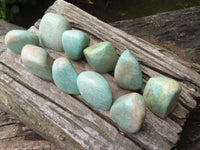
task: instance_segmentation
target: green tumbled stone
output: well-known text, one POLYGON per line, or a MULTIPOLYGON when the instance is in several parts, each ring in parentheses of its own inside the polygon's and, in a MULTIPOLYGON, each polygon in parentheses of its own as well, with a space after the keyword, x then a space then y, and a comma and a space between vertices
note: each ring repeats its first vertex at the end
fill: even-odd
POLYGON ((5 37, 5 43, 8 48, 14 53, 19 54, 21 54, 22 48, 26 45, 28 44, 39 45, 39 41, 38 36, 31 32, 24 30, 12 30, 8 32, 5 37))
POLYGON ((144 121, 146 112, 144 99, 143 98, 140 94, 136 93, 130 93, 132 94, 127 94, 122 96, 118 98, 112 106, 110 112, 111 117, 121 128, 127 132, 132 133, 139 131, 144 121))
POLYGON ((154 113, 160 117, 163 118, 167 117, 167 115, 171 112, 172 112, 176 105, 177 101, 177 99, 181 91, 181 84, 173 79, 166 77, 157 76, 149 79, 145 87, 144 91, 143 96, 145 100, 146 106, 154 113))
POLYGON ((132 90, 137 90, 141 88, 143 82, 142 79, 142 74, 140 66, 138 62, 134 56, 129 50, 125 50, 121 55, 118 60, 114 73, 114 77, 115 81, 116 82, 118 86, 122 87, 123 89, 132 90))
POLYGON ((115 49, 111 43, 109 42, 102 42, 97 44, 96 44, 89 47, 84 50, 84 54, 87 61, 92 68, 98 72, 103 73, 109 72, 114 70, 116 64, 118 59, 118 56, 115 49))
POLYGON ((102 75, 93 71, 85 71, 80 74, 77 79, 77 82, 79 90, 83 98, 91 105, 97 108, 105 110, 109 110, 112 103, 112 93, 109 85, 102 75))
POLYGON ((53 79, 57 87, 63 91, 69 94, 78 95, 79 93, 79 91, 77 85, 77 79, 78 75, 70 61, 66 58, 65 57, 61 57, 61 58, 56 59, 53 64, 52 69, 53 79))
POLYGON ((48 13, 44 15, 40 23, 39 30, 39 36, 42 43, 45 47, 53 49, 59 51, 63 51, 62 39, 62 35, 65 30, 71 30, 71 26, 69 22, 68 22, 66 18, 60 15, 51 13, 48 13))
POLYGON ((78 60, 82 58, 83 56, 83 50, 88 46, 89 46, 90 39, 89 39, 88 35, 83 32, 79 30, 67 30, 69 31, 65 31, 62 36, 62 41, 64 49, 65 52, 68 57, 74 60, 78 60))
POLYGON ((25 67, 29 69, 32 73, 38 76, 43 79, 48 80, 52 80, 52 73, 51 71, 53 60, 46 51, 42 48, 37 46, 31 45, 25 45, 23 49, 21 55, 22 61, 25 67))

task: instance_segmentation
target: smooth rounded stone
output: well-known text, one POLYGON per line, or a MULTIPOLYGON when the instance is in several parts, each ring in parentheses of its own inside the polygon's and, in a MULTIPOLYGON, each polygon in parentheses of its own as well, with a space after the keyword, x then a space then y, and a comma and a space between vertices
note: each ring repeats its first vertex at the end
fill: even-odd
POLYGON ((64 51, 62 43, 62 35, 65 30, 71 30, 71 26, 67 19, 64 17, 60 15, 51 13, 48 13, 44 15, 40 23, 39 30, 39 36, 42 43, 45 47, 53 49, 57 51, 64 51))
POLYGON ((142 78, 142 74, 140 66, 138 62, 134 56, 129 50, 125 50, 121 55, 119 58, 115 68, 114 75, 115 83, 116 81, 117 85, 124 89, 131 90, 137 90, 141 88, 143 82, 142 78))
POLYGON ((12 52, 17 54, 21 54, 21 52, 24 46, 28 44, 37 45, 39 45, 39 40, 38 36, 31 32, 24 30, 12 30, 8 32, 5 37, 5 43, 6 45, 12 52))
POLYGON ((171 78, 159 76, 157 76, 149 79, 145 87, 143 94, 143 96, 145 100, 146 106, 154 113, 158 116, 162 118, 165 118, 171 112, 172 112, 176 105, 177 101, 177 99, 181 91, 181 87, 180 83, 171 78))
POLYGON ((77 82, 79 90, 83 98, 91 105, 97 108, 104 110, 109 110, 112 103, 112 93, 109 85, 102 75, 93 71, 85 71, 78 75, 77 82))
POLYGON ((78 75, 70 61, 66 58, 64 57, 60 57, 62 58, 57 58, 54 62, 52 67, 52 71, 54 83, 55 83, 57 87, 66 93, 74 95, 78 95, 79 93, 79 91, 77 85, 77 79, 78 75))
POLYGON ((88 35, 83 32, 79 30, 67 30, 69 31, 65 31, 62 36, 62 42, 64 49, 65 52, 68 57, 74 60, 78 60, 82 58, 83 56, 83 51, 87 46, 88 48, 90 40, 88 36, 88 35))
POLYGON ((29 69, 32 73, 41 78, 47 80, 52 80, 52 74, 51 67, 52 69, 53 58, 51 58, 47 52, 42 48, 34 45, 26 45, 22 50, 21 56, 22 60, 23 63, 25 67, 29 69))
POLYGON ((144 99, 143 98, 140 94, 136 93, 131 93, 122 96, 118 98, 112 106, 110 112, 111 117, 121 128, 127 132, 132 133, 139 131, 144 121, 146 112, 144 99))
POLYGON ((104 73, 108 72, 113 71, 117 62, 118 58, 118 56, 115 49, 111 43, 109 42, 100 42, 102 43, 98 43, 89 47, 84 50, 84 54, 87 61, 92 68, 96 71, 100 73, 104 73))

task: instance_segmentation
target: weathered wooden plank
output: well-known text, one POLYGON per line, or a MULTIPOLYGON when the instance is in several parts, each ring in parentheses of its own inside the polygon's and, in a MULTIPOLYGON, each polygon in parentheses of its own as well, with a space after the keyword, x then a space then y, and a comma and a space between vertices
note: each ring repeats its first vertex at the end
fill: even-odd
MULTIPOLYGON (((111 87, 114 94, 114 100, 118 98, 120 96, 129 92, 131 91, 127 91, 120 88, 115 84, 113 77, 107 74, 105 74, 104 76, 108 81, 112 81, 108 83, 113 86, 111 86, 111 87)), ((72 62, 77 69, 78 73, 79 73, 86 70, 91 70, 93 69, 84 62, 85 61, 78 62, 72 61, 72 62), (85 69, 82 69, 83 68, 85 69)), ((179 125, 184 125, 185 119, 184 117, 184 120, 182 116, 180 119, 180 117, 176 112, 178 111, 174 111, 173 114, 175 117, 176 115, 175 119, 181 124, 179 125)), ((163 75, 159 73, 150 69, 150 68, 143 66, 143 70, 148 70, 148 71, 151 76, 158 75, 163 75)), ((36 21, 35 27, 33 27, 29 30, 31 31, 37 34, 38 34, 38 31, 40 19, 37 23, 36 21)), ((90 34, 91 40, 91 44, 93 44, 101 41, 90 34)), ((179 108, 183 108, 183 110, 184 114, 188 115, 189 112, 190 111, 184 108, 180 105, 178 105, 177 108, 178 110, 182 110, 179 108)), ((191 102, 190 98, 191 99, 190 97, 188 104, 190 108, 191 105, 194 106, 196 105, 196 101, 192 100, 191 102)), ((53 52, 55 51, 49 51, 49 52, 54 58, 59 57, 59 55, 61 53, 57 54, 53 52)), ((146 75, 144 75, 144 81, 146 84, 146 81, 149 77, 146 75)), ((142 93, 142 92, 144 88, 144 84, 140 92, 142 93)), ((106 115, 105 113, 101 111, 102 114, 106 115)), ((60 56, 66 56, 65 55, 65 54, 61 55, 60 56)), ((179 132, 178 129, 177 131, 179 132)))
MULTIPOLYGON (((56 13, 61 14, 65 16, 73 23, 74 27, 80 28, 86 31, 103 40, 107 40, 113 43, 118 50, 119 54, 125 49, 131 49, 142 65, 142 69, 146 66, 150 69, 143 69, 143 73, 147 75, 148 77, 152 76, 152 71, 156 72, 160 72, 164 75, 170 76, 184 83, 188 86, 190 82, 199 87, 200 83, 200 77, 198 73, 192 69, 186 66, 183 62, 178 59, 173 57, 173 53, 169 58, 169 51, 167 56, 163 51, 167 51, 164 49, 153 45, 139 38, 129 35, 126 33, 110 26, 110 25, 106 24, 72 5, 68 3, 64 4, 62 0, 55 2, 55 4, 47 11, 52 11, 56 13)), ((189 108, 193 108, 196 106, 196 102, 192 99, 190 99, 190 103, 185 104, 183 100, 183 104, 189 106, 189 108)), ((190 93, 193 94, 195 93, 190 93)))
MULTIPOLYGON (((161 135, 162 136, 167 139, 168 139, 172 142, 177 141, 178 139, 177 132, 178 134, 181 130, 181 129, 178 125, 174 124, 174 127, 161 119, 155 117, 152 113, 147 110, 148 111, 147 116, 147 120, 149 121, 145 121, 147 127, 144 129, 144 133, 142 132, 136 135, 132 135, 130 134, 128 135, 132 138, 136 137, 138 139, 139 143, 141 143, 139 140, 146 142, 146 143, 155 147, 155 145, 159 146, 164 145, 167 147, 165 141, 161 140, 162 139, 161 135), (160 141, 160 143, 157 142, 158 138, 160 141), (154 140, 148 140, 153 138, 154 136, 154 140), (167 130, 163 130, 163 126, 165 129, 167 130), (157 134, 155 130, 157 130, 157 134), (151 144, 147 143, 150 142, 151 144), (149 124, 153 123, 152 124, 152 125, 149 124)), ((21 77, 16 80, 28 79, 23 81, 24 83, 28 83, 30 80, 30 75, 24 75, 22 74, 26 74, 26 70, 24 71, 22 66, 18 64, 19 58, 11 59, 6 59, 9 57, 20 57, 18 56, 13 54, 9 52, 1 55, 5 58, 5 62, 8 64, 12 64, 12 66, 9 66, 16 69, 14 70, 19 72, 17 73, 25 77, 21 77), (13 56, 8 56, 11 55, 13 56)), ((113 80, 113 79, 114 78, 107 74, 103 75, 109 82, 111 86, 114 93, 114 95, 115 99, 121 95, 128 92, 123 90, 116 86, 116 85, 113 80)), ((79 73, 85 70, 91 70, 91 68, 83 61, 78 63, 72 61, 72 62, 79 73)), ((41 84, 36 82, 31 82, 31 87, 36 89, 42 90, 39 92, 43 93, 47 93, 46 92, 47 87, 42 87, 38 88, 38 84, 39 86, 41 84)), ((66 56, 65 55, 64 53, 56 53, 50 50, 49 51, 50 53, 54 58, 62 56, 66 56)), ((97 110, 101 114, 106 115, 108 118, 109 116, 108 112, 104 112, 97 110)), ((50 94, 52 93, 48 93, 48 96, 54 96, 50 94)), ((3 70, 6 71, 5 67, 3 70)), ((80 95, 78 98, 81 99, 80 95)))
POLYGON ((0 19, 0 36, 5 35, 9 30, 14 29, 22 29, 24 28, 13 24, 11 24, 2 19, 0 19))
POLYGON ((0 110, 0 149, 3 150, 9 150, 18 149, 22 150, 33 149, 38 149, 55 150, 57 149, 53 144, 45 140, 35 133, 29 128, 22 124, 18 121, 12 116, 0 110))
POLYGON ((3 127, 7 125, 11 125, 16 123, 15 119, 6 113, 0 110, 0 127, 3 127))
POLYGON ((137 37, 128 34, 101 21, 92 16, 71 4, 67 3, 64 3, 63 0, 57 0, 56 2, 49 10, 67 17, 72 24, 73 22, 73 26, 81 29, 93 34, 95 36, 99 38, 104 40, 108 40, 114 44, 118 49, 120 53, 124 50, 127 49, 133 50, 133 52, 136 56, 142 63, 143 64, 147 66, 154 66, 157 70, 163 72, 164 70, 166 74, 176 77, 178 79, 185 80, 193 83, 198 86, 200 86, 200 78, 198 73, 191 69, 185 66, 178 62, 174 61, 173 60, 172 58, 168 57, 159 51, 163 51, 163 49, 154 45, 151 44, 137 37), (193 75, 191 78, 191 74, 193 75))
MULTIPOLYGON (((21 120, 27 124, 37 132, 39 132, 43 137, 52 136, 50 141, 56 141, 62 148, 70 143, 56 137, 55 138, 56 132, 60 133, 62 131, 65 138, 65 136, 73 143, 81 145, 81 147, 85 148, 89 145, 95 147, 107 145, 113 145, 124 139, 124 143, 121 143, 121 147, 128 146, 136 148, 140 148, 128 139, 120 136, 116 129, 93 113, 94 112, 99 114, 103 118, 116 127, 110 118, 108 112, 99 110, 89 106, 90 110, 76 100, 84 101, 81 96, 72 97, 60 91, 50 82, 44 81, 34 76, 25 69, 21 63, 19 56, 16 55, 4 50, 1 55, 1 75, 2 81, 0 82, 2 87, 4 87, 8 97, 13 100, 13 95, 17 97, 21 96, 23 101, 17 99, 16 103, 17 107, 15 112, 5 104, 10 105, 1 100, 6 109, 11 111, 20 117, 21 120), (18 108, 22 104, 24 110, 26 105, 38 115, 45 120, 47 128, 52 130, 55 132, 50 133, 44 130, 43 125, 34 124, 34 118, 26 114, 23 117, 19 116, 20 112, 18 108), (109 138, 113 139, 113 133, 114 135, 114 140, 110 142, 105 136, 101 134, 94 139, 92 135, 87 134, 93 131, 99 133, 102 129, 104 132, 109 134, 109 138), (93 120, 90 116, 77 121, 77 116, 81 117, 89 110, 94 116, 93 120), (79 133, 75 130, 82 125, 84 130, 79 133), (66 129, 65 123, 71 126, 66 129), (88 141, 90 143, 85 145, 84 141, 88 141), (18 88, 13 89, 9 86, 14 86, 18 88), (105 128, 109 126, 109 133, 105 128), (70 131, 75 132, 75 135, 68 132, 70 131), (102 141, 101 137, 104 139, 102 144, 98 141, 102 141), (75 114, 70 114, 68 109, 75 114), (17 95, 16 91, 20 93, 22 95, 17 95), (11 81, 6 83, 2 80, 11 81), (91 126, 96 127, 91 130, 91 126), (94 141, 98 143, 94 146, 94 141), (100 125, 101 130, 97 129, 100 125), (74 125, 76 126, 74 128, 70 127, 74 125), (80 104, 81 108, 77 108, 80 104), (29 122, 33 119, 33 123, 29 122), (43 104, 47 105, 45 108, 43 104), (85 133, 87 138, 85 140, 85 133), (94 120, 94 118, 99 118, 94 120)), ((60 0, 59 0, 47 11, 52 11, 66 16, 73 23, 74 27, 87 31, 92 39, 91 44, 104 40, 107 40, 113 43, 117 49, 119 54, 126 48, 131 49, 141 63, 145 82, 150 77, 156 75, 166 75, 174 78, 182 82, 183 90, 178 106, 171 116, 163 120, 157 117, 147 109, 147 116, 141 131, 136 134, 131 134, 125 133, 127 137, 131 139, 145 149, 168 149, 174 146, 176 143, 182 130, 181 125, 183 125, 189 110, 194 108, 196 104, 194 97, 198 95, 199 82, 198 84, 187 75, 182 75, 189 70, 196 79, 199 79, 199 75, 193 70, 187 67, 183 61, 176 62, 176 60, 171 54, 167 55, 160 53, 166 50, 156 47, 136 37, 131 36, 98 20, 90 15, 84 12, 72 5, 60 0), (184 71, 183 73, 179 75, 179 71, 184 71), (161 62, 160 67, 158 62, 161 62)), ((114 99, 130 91, 126 91, 119 88, 114 82, 112 75, 108 74, 104 74, 104 76, 108 81, 113 92, 114 99)), ((71 61, 79 73, 85 70, 91 70, 91 69, 84 60, 77 62, 71 61)), ((49 50, 48 51, 52 57, 56 58, 64 55, 64 53, 56 52, 49 50)), ((38 23, 36 23, 36 27, 32 27, 30 31, 37 32, 38 23)))
POLYGON ((10 124, 12 125, 8 125, 0 128, 0 140, 6 139, 14 137, 16 137, 18 127, 17 129, 17 126, 14 124, 10 124))
MULTIPOLYGON (((5 111, 9 111, 19 117, 20 120, 30 127, 35 131, 50 141, 58 145, 61 149, 65 149, 67 147, 70 149, 110 149, 141 149, 131 141, 123 136, 119 134, 117 130, 105 121, 103 120, 82 104, 69 95, 62 92, 51 82, 44 81, 34 76, 26 71, 21 64, 19 57, 15 55, 10 53, 13 57, 14 61, 13 63, 18 64, 19 70, 14 70, 1 64, 0 79, 0 108, 5 111), (43 92, 39 91, 22 80, 22 78, 26 78, 32 83, 37 83, 37 88, 45 90, 46 95, 43 94, 43 92), (48 95, 47 93, 52 93, 53 97, 48 95)), ((4 57, 5 59, 9 59, 8 57, 4 57)))
POLYGON ((39 141, 35 140, 24 140, 24 138, 22 137, 14 137, 16 138, 8 139, 0 140, 0 149, 3 150, 58 150, 55 146, 47 141, 43 140, 39 141))
MULTIPOLYGON (((82 29, 90 33, 99 38, 110 41, 114 44, 117 49, 121 49, 123 45, 126 47, 122 49, 130 47, 133 51, 133 52, 138 58, 142 65, 143 73, 147 75, 147 78, 151 76, 161 74, 169 76, 174 78, 178 80, 184 84, 184 90, 188 88, 193 90, 193 92, 186 93, 185 95, 188 95, 187 100, 180 101, 182 105, 188 109, 192 109, 196 106, 196 102, 193 97, 199 97, 199 84, 196 82, 199 82, 199 74, 195 71, 189 68, 193 68, 193 64, 187 65, 185 64, 189 64, 173 56, 175 55, 166 50, 157 46, 155 46, 136 37, 127 34, 121 31, 106 24, 92 16, 84 12, 70 4, 63 4, 61 0, 56 2, 56 4, 51 7, 48 11, 52 11, 63 15, 67 17, 71 21, 75 27, 82 29), (143 52, 144 52, 151 56, 148 57, 144 57, 143 52), (154 64, 154 61, 159 63, 154 64), (190 84, 192 78, 192 83, 194 84, 190 84), (195 76, 197 78, 194 80, 195 76), (160 70, 159 68, 163 68, 160 70), (169 67, 168 69, 165 67, 169 67), (81 14, 81 16, 78 15, 81 14), (184 76, 187 75, 187 77, 184 76)), ((199 69, 199 66, 196 67, 199 69)))
MULTIPOLYGON (((178 134, 182 131, 181 127, 177 124, 176 123, 172 124, 170 124, 163 120, 158 118, 147 109, 147 116, 145 122, 147 127, 143 129, 145 133, 146 132, 149 134, 145 134, 146 138, 138 142, 142 145, 149 144, 148 141, 154 137, 155 140, 151 140, 152 146, 154 145, 161 146, 163 140, 168 139, 166 140, 171 142, 170 142, 175 144, 179 137, 178 134), (157 139, 160 139, 160 143, 157 142, 157 139), (163 126, 165 129, 167 130, 163 130, 163 126)), ((105 79, 106 78, 110 85, 113 93, 114 100, 118 98, 120 96, 126 93, 131 92, 129 91, 123 90, 116 85, 112 76, 108 74, 104 74, 105 79)), ((82 61, 77 62, 73 61, 72 62, 78 73, 79 73, 86 70, 92 70, 92 69, 86 62, 82 61)), ((99 114, 109 120, 111 120, 108 112, 99 110, 89 106, 99 114)), ((56 53, 52 50, 48 50, 52 57, 55 58, 60 57, 66 55, 63 53, 56 53)), ((130 138, 134 139, 136 138, 141 139, 143 136, 143 132, 136 134, 136 136, 131 134, 126 133, 128 134, 130 138)), ((6 63, 9 64, 14 64, 15 60, 16 62, 17 60, 10 59, 6 59, 6 63)), ((38 34, 38 30, 32 26, 31 30, 37 34, 38 34)), ((15 71, 19 70, 20 66, 18 66, 12 65, 15 69, 15 71)), ((38 84, 32 85, 34 84, 29 85, 36 88, 34 89, 40 89, 40 88, 37 88, 38 84)), ((84 103, 85 102, 82 98, 81 96, 76 96, 80 101, 81 99, 84 103)), ((41 90, 41 92, 45 93, 47 92, 42 89, 41 90)), ((25 81, 27 84, 30 79, 28 79, 25 81)), ((52 96, 54 96, 49 93, 47 94, 52 96)), ((22 78, 26 78, 28 77, 24 77, 22 78)), ((92 45, 94 41, 93 40, 92 45)))
MULTIPOLYGON (((40 136, 35 133, 29 128, 25 127, 25 125, 23 125, 17 120, 12 116, 0 110, 0 132, 1 136, 0 145, 0 149, 5 150, 9 150, 18 149, 22 150, 33 149, 37 149, 56 150, 55 146, 51 143, 46 141, 40 137, 40 136), (14 128, 16 130, 11 130, 14 128)), ((4 43, 4 39, 5 35, 9 30, 16 29, 23 29, 23 28, 7 22, 1 19, 0 20, 0 53, 6 49, 6 47, 4 43)))
MULTIPOLYGON (((113 77, 112 76, 108 74, 104 74, 104 77, 108 80, 110 85, 113 92, 114 101, 115 100, 120 96, 130 92, 131 91, 124 90, 118 87, 114 81, 113 77)), ((85 61, 81 61, 77 62, 73 61, 72 62, 76 69, 78 73, 82 73, 80 72, 88 70, 93 70, 85 61)), ((56 52, 50 50, 49 52, 52 56, 54 58, 61 57, 61 56, 65 57, 65 54, 58 53, 54 53, 56 52)), ((41 21, 38 21, 35 25, 35 27, 33 27, 29 30, 37 34, 38 34, 39 22, 41 21)), ((96 43, 99 42, 100 42, 100 40, 95 38, 94 36, 90 35, 91 39, 91 45, 96 43)), ((187 112, 188 115, 189 111, 183 108, 183 112, 187 112)), ((176 113, 176 111, 174 111, 174 115, 177 116, 177 120, 179 117, 176 113)), ((146 80, 147 76, 144 76, 144 82, 146 82, 146 80)), ((144 84, 140 92, 142 93, 142 92, 144 88, 144 84)), ((107 116, 103 111, 99 111, 106 116, 107 116)), ((182 126, 186 120, 182 121, 181 122, 182 126)), ((159 73, 154 71, 157 75, 162 75, 159 73)), ((193 104, 196 105, 196 103, 195 101, 191 101, 195 103, 193 104)), ((149 110, 147 110, 147 114, 149 114, 149 110)), ((179 104, 178 107, 179 111, 180 109, 179 104)), ((177 133, 181 131, 179 130, 177 130, 177 133)), ((100 110, 95 110, 98 111, 100 110)), ((180 120, 179 121, 180 123, 180 120)))
MULTIPOLYGON (((10 69, 9 69, 4 66, 2 66, 2 70, 14 78, 14 79, 19 82, 23 82, 27 86, 32 89, 31 90, 39 92, 40 94, 43 93, 47 96, 54 100, 56 104, 59 104, 59 106, 65 106, 67 105, 65 101, 62 100, 69 99, 69 95, 65 94, 66 93, 60 94, 62 93, 55 85, 50 82, 44 81, 36 77, 27 71, 21 64, 19 56, 13 54, 9 51, 6 52, 1 55, 6 59, 7 64, 11 64, 13 65, 8 67, 14 68, 14 72, 10 69), (12 58, 13 59, 8 59, 8 58, 12 58)), ((143 132, 140 132, 136 134, 126 134, 132 139, 137 139, 136 142, 138 142, 142 145, 147 149, 150 149, 164 145, 166 149, 170 148, 173 144, 169 142, 170 141, 166 142, 171 136, 171 142, 175 142, 173 140, 177 141, 178 137, 177 133, 180 133, 182 129, 176 124, 172 125, 167 123, 163 120, 155 117, 150 111, 148 111, 147 116, 143 130, 143 132), (162 130, 160 129, 164 127, 167 130, 162 130), (155 131, 158 130, 158 133, 155 131), (150 124, 152 123, 153 125, 150 124)), ((88 70, 89 66, 85 63, 83 62, 78 65, 74 63, 73 63, 78 72, 83 71, 85 71, 82 69, 88 70), (82 67, 79 66, 83 63, 82 67), (79 69, 80 67, 81 69, 80 71, 79 69)), ((99 113, 102 117, 103 114, 105 118, 111 120, 107 111, 102 111, 94 108, 90 106, 90 108, 94 110, 99 113)), ((114 86, 111 85, 115 85, 115 87, 117 87, 114 82, 109 80, 111 77, 107 74, 108 75, 104 75, 110 84, 113 88, 114 86)), ((63 53, 57 53, 57 57, 62 56, 65 54, 63 53)), ((78 99, 83 101, 84 102, 81 96, 77 96, 78 99)), ((123 91, 118 90, 118 94, 123 94, 123 91)), ((68 108, 69 106, 72 110, 76 108, 74 108, 68 104, 68 108)), ((80 112, 76 112, 80 115, 83 114, 80 112)), ((51 113, 53 112, 49 112, 47 113, 51 113)), ((17 87, 19 86, 14 86, 17 87)))
MULTIPOLYGON (((183 62, 187 66, 194 69, 200 73, 199 67, 200 62, 199 56, 200 48, 200 42, 196 42, 200 40, 200 33, 198 29, 200 28, 200 19, 199 21, 200 7, 199 6, 181 10, 170 12, 166 12, 154 15, 136 19, 125 20, 116 22, 110 24, 121 29, 126 32, 137 36, 157 45, 164 47, 171 51, 168 56, 172 55, 172 52, 178 55, 181 58, 175 57, 176 61, 181 61, 180 58, 189 62, 194 62, 199 64, 189 63, 183 62)), ((193 99, 193 97, 199 97, 200 93, 194 92, 199 90, 195 88, 188 88, 186 87, 183 89, 186 92, 181 97, 182 101, 186 101, 181 104, 188 109, 191 110, 187 105, 184 105, 184 103, 192 103, 187 99, 193 99), (196 95, 185 94, 192 92, 197 93, 196 95)), ((162 51, 167 55, 168 55, 168 51, 162 51)), ((181 122, 179 123, 184 125, 181 122)))

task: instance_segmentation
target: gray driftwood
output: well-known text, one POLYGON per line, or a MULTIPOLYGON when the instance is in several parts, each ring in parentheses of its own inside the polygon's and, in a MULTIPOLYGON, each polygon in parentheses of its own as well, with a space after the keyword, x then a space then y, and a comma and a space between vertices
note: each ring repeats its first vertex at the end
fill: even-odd
MULTIPOLYGON (((11 150, 18 149, 22 150, 33 149, 41 149, 52 150, 56 150, 54 144, 47 141, 34 132, 29 128, 21 123, 15 118, 11 115, 6 113, 1 110, 0 111, 0 149, 3 150, 11 150)), ((2 46, 4 46, 4 36, 9 30, 16 29, 23 29, 23 28, 9 23, 5 21, 0 19, 0 35, 1 33, 0 40, 0 48, 3 48, 2 46)), ((0 49, 1 52, 2 49, 0 49)))
MULTIPOLYGON (((73 27, 83 30, 91 36, 91 44, 105 40, 112 42, 120 55, 127 48, 133 52, 140 62, 144 76, 144 83, 152 76, 157 75, 163 75, 171 77, 181 82, 183 89, 177 107, 170 116, 163 120, 154 115, 147 108, 147 115, 143 127, 138 133, 134 134, 124 133, 118 129, 117 125, 110 119, 109 112, 99 110, 87 105, 81 96, 74 97, 62 92, 51 82, 45 81, 33 75, 25 69, 20 60, 20 56, 12 53, 3 46, 0 55, 0 108, 5 111, 11 113, 20 119, 24 123, 43 137, 56 144, 62 149, 152 149, 171 149, 177 142, 188 114, 196 105, 195 99, 199 98, 200 76, 195 69, 199 70, 198 66, 183 61, 163 48, 155 46, 137 37, 128 34, 105 23, 90 15, 76 7, 62 0, 58 0, 46 11, 60 14, 66 17, 72 23, 73 27)), ((119 88, 115 83, 112 74, 104 74, 112 89, 114 100, 123 94, 131 92, 119 88)), ((86 70, 92 70, 84 60, 77 62, 72 61, 75 68, 79 73, 86 70)), ((47 49, 50 54, 53 58, 57 58, 66 55, 62 52, 57 52, 47 49)), ((29 30, 38 34, 39 21, 29 30)))

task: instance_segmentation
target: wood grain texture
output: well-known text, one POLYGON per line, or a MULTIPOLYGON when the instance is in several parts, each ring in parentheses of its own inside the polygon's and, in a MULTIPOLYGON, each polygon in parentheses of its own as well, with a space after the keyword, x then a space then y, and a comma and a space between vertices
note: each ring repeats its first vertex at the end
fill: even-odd
POLYGON ((145 39, 151 43, 164 47, 173 52, 183 59, 188 61, 193 62, 200 64, 200 56, 199 58, 200 50, 200 29, 199 31, 200 26, 200 22, 199 18, 200 12, 200 6, 195 6, 197 7, 193 7, 185 9, 167 12, 157 14, 150 16, 139 18, 120 21, 112 23, 110 24, 130 34, 138 36, 145 39))
MULTIPOLYGON (((54 144, 47 141, 46 141, 37 134, 34 132, 29 128, 24 125, 18 120, 11 115, 0 110, 0 150, 9 150, 18 149, 22 150, 33 149, 42 149, 51 150, 58 149, 53 145, 54 144)), ((5 47, 4 42, 5 34, 9 31, 13 29, 24 29, 24 28, 11 24, 5 21, 0 19, 0 49, 0 53, 5 51, 6 49, 6 45, 5 47)))
POLYGON ((35 133, 29 128, 17 121, 11 116, 4 112, 0 111, 0 150, 11 150, 18 149, 22 150, 33 149, 41 149, 52 150, 56 150, 56 147, 51 143, 45 140, 35 133))
MULTIPOLYGON (((141 65, 144 76, 144 84, 151 76, 160 75, 165 75, 173 78, 181 82, 183 89, 177 106, 171 115, 164 120, 157 117, 147 109, 147 115, 144 124, 139 132, 135 134, 123 133, 119 131, 117 125, 110 119, 109 112, 96 109, 86 103, 81 96, 71 96, 62 92, 51 82, 45 81, 33 75, 25 69, 21 62, 20 56, 12 53, 8 50, 3 50, 0 56, 0 108, 17 116, 20 120, 42 136, 50 141, 55 143, 62 149, 68 148, 71 149, 111 149, 170 149, 177 143, 180 134, 188 114, 196 105, 195 98, 199 98, 200 75, 192 68, 193 64, 186 63, 173 55, 165 49, 155 46, 139 38, 132 36, 101 21, 72 5, 61 0, 57 0, 51 8, 46 11, 61 14, 66 17, 72 23, 73 27, 86 31, 91 39, 91 44, 106 40, 112 42, 120 55, 127 48, 131 50, 138 59, 141 65)), ((112 74, 104 74, 104 76, 109 83, 113 93, 114 100, 122 95, 130 92, 119 88, 115 83, 112 74)), ((78 73, 87 70, 92 70, 85 60, 82 60, 77 62, 71 61, 78 73)), ((66 55, 62 52, 57 52, 47 49, 47 50, 54 59, 66 55)), ((38 34, 39 21, 29 30, 38 34)), ((144 85, 143 87, 140 93, 143 91, 144 85)))
POLYGON ((93 34, 95 36, 103 40, 108 40, 113 43, 120 53, 124 50, 127 49, 133 50, 133 52, 135 55, 143 65, 150 66, 154 66, 157 70, 163 72, 164 70, 166 74, 169 75, 176 77, 178 79, 185 80, 189 82, 191 82, 198 86, 200 86, 200 78, 198 73, 191 69, 186 67, 179 62, 175 61, 172 57, 168 57, 160 52, 164 51, 162 48, 155 46, 141 39, 134 36, 130 35, 99 20, 78 8, 71 4, 67 3, 63 4, 63 0, 58 0, 49 10, 67 17, 69 21, 73 24, 73 26, 81 29, 93 34), (193 76, 190 75, 193 74, 193 76))

